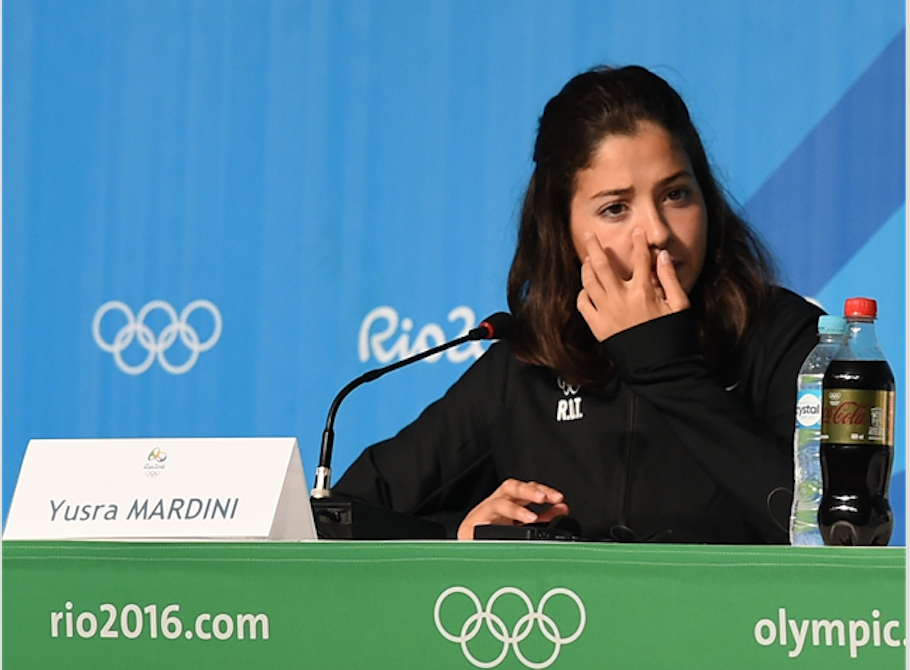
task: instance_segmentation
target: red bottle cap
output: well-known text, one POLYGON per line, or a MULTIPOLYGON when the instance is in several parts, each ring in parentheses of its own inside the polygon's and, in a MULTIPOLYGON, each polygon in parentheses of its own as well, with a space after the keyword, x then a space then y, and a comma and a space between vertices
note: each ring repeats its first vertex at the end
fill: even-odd
POLYGON ((857 297, 848 299, 845 302, 844 313, 845 317, 862 317, 875 319, 877 316, 877 304, 875 300, 870 298, 857 297))

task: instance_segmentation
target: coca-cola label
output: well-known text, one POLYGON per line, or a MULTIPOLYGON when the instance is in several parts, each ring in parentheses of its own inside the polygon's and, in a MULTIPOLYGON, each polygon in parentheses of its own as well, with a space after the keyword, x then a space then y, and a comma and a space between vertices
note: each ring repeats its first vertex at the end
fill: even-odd
POLYGON ((881 390, 851 389, 824 389, 821 423, 821 441, 838 444, 859 444, 894 445, 894 392, 881 390))

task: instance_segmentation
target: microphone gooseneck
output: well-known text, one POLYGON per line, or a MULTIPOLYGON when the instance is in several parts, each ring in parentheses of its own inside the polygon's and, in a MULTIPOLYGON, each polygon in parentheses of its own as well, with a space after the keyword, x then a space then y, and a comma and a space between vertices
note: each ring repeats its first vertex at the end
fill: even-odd
POLYGON ((505 312, 499 312, 491 315, 482 321, 480 325, 462 336, 408 357, 386 366, 370 370, 355 379, 342 388, 331 403, 322 437, 320 458, 316 473, 315 486, 310 495, 314 498, 325 498, 330 496, 331 463, 334 440, 334 427, 335 417, 342 401, 355 389, 392 371, 470 341, 501 339, 508 335, 515 324, 515 317, 505 312))

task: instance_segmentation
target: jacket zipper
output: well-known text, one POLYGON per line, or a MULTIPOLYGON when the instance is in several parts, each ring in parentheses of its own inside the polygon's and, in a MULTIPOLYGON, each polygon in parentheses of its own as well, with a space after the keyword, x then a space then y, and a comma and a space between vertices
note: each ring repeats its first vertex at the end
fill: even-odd
POLYGON ((634 430, 637 401, 637 397, 634 393, 630 393, 631 400, 629 408, 628 423, 628 435, 627 450, 625 456, 623 468, 623 475, 621 489, 621 506, 619 518, 622 526, 628 527, 626 515, 629 503, 629 497, 631 473, 631 467, 632 453, 634 445, 634 430))

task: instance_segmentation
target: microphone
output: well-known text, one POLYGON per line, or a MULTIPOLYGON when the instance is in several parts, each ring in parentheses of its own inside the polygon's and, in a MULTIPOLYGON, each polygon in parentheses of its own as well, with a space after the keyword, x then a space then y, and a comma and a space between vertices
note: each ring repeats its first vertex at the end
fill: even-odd
POLYGON ((479 326, 471 330, 467 334, 422 352, 400 360, 392 364, 368 371, 346 385, 336 396, 329 410, 322 438, 320 458, 316 473, 315 487, 310 494, 315 500, 330 497, 331 462, 333 450, 335 417, 342 401, 356 388, 395 370, 470 341, 502 339, 514 328, 516 321, 515 317, 505 312, 497 312, 484 319, 479 326))

